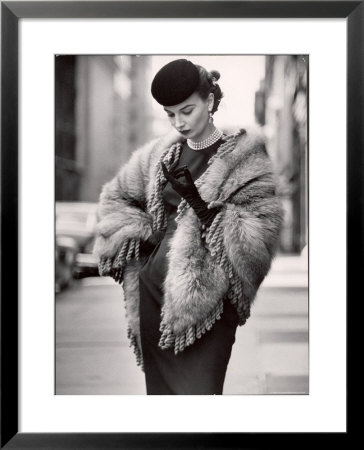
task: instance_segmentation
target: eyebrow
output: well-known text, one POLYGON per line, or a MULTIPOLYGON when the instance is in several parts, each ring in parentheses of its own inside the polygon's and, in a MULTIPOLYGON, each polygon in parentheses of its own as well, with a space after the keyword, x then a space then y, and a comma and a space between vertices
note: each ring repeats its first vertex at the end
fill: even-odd
MULTIPOLYGON (((180 109, 180 111, 184 110, 186 108, 196 106, 195 104, 188 104, 190 105, 185 105, 184 107, 180 109)), ((163 109, 167 112, 173 112, 171 111, 166 108, 163 109)))

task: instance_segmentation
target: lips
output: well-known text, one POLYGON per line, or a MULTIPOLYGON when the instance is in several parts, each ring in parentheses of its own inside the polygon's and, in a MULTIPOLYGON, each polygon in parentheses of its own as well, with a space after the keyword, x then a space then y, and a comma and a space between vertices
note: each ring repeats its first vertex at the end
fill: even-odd
POLYGON ((189 130, 184 130, 179 132, 182 133, 180 134, 186 135, 191 131, 189 130))

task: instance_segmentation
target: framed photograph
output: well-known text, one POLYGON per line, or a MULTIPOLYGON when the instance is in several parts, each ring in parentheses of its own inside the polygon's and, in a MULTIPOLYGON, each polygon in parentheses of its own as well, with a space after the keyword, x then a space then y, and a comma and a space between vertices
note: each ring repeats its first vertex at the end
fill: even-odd
POLYGON ((1 354, 1 446, 7 448, 241 448, 241 438, 249 448, 261 446, 265 440, 295 437, 309 440, 311 433, 336 433, 338 438, 347 438, 346 302, 355 291, 363 269, 362 154, 363 143, 364 2, 263 2, 118 1, 110 2, 10 2, 1 2, 2 29, 2 129, 1 354), (248 325, 238 338, 250 352, 264 348, 264 361, 257 357, 255 372, 244 369, 245 352, 233 353, 234 371, 228 372, 223 395, 145 396, 141 386, 142 373, 130 363, 134 356, 123 340, 127 325, 119 326, 118 292, 111 303, 108 285, 88 277, 82 281, 83 293, 66 286, 98 269, 91 255, 91 239, 81 245, 76 237, 59 231, 63 225, 81 220, 81 211, 90 223, 101 188, 130 157, 130 151, 115 152, 115 148, 136 148, 174 126, 170 106, 159 109, 145 98, 154 74, 164 65, 181 57, 221 72, 224 97, 214 123, 226 135, 254 121, 263 127, 268 140, 267 149, 282 180, 282 196, 288 221, 281 234, 280 253, 301 258, 280 258, 257 303, 259 332, 250 334, 248 325), (286 289, 277 289, 280 270, 284 270, 286 289), (82 212, 78 201, 76 217, 71 206, 76 199, 84 202, 82 212), (245 100, 244 114, 232 106, 245 100), (298 159, 283 149, 298 148, 298 159), (280 105, 289 96, 290 109, 280 105), (90 323, 86 329, 82 320, 86 314, 90 323), (121 347, 128 359, 119 360, 121 347), (89 356, 94 369, 86 369, 89 356), (299 283, 309 276, 309 286, 299 283))

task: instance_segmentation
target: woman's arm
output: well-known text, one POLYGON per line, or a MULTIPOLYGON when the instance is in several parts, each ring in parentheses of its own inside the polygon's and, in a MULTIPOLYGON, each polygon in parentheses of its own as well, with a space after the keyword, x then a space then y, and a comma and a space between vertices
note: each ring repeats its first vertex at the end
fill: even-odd
POLYGON ((147 194, 146 189, 149 179, 149 174, 150 162, 153 151, 155 149, 156 141, 147 144, 134 152, 128 162, 123 166, 115 177, 103 186, 100 196, 98 211, 99 221, 97 227, 97 236, 94 249, 94 253, 101 259, 114 257, 122 244, 126 240, 132 240, 147 239, 151 233, 152 218, 146 211, 147 194))

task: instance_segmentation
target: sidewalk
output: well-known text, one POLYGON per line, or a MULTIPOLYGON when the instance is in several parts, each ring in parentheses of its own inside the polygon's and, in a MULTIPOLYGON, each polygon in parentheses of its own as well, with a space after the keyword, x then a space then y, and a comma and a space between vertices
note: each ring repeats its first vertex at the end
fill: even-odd
POLYGON ((235 343, 226 378, 224 394, 308 394, 308 285, 307 258, 295 256, 279 256, 274 260, 271 271, 264 281, 252 306, 251 316, 245 325, 238 330, 235 343))
MULTIPOLYGON (((308 393, 308 313, 307 274, 300 258, 281 256, 275 260, 271 271, 261 288, 253 305, 251 317, 243 327, 239 327, 226 377, 224 394, 241 394, 308 393)), ((136 366, 134 355, 126 337, 126 325, 121 287, 109 278, 88 278, 75 283, 73 288, 56 296, 56 394, 102 394, 106 395, 145 394, 144 379, 143 372, 136 366)))
POLYGON ((307 288, 308 284, 308 264, 307 257, 304 253, 302 256, 290 255, 278 255, 273 261, 272 266, 266 278, 263 282, 262 286, 267 287, 291 287, 295 288, 300 287, 307 288))

